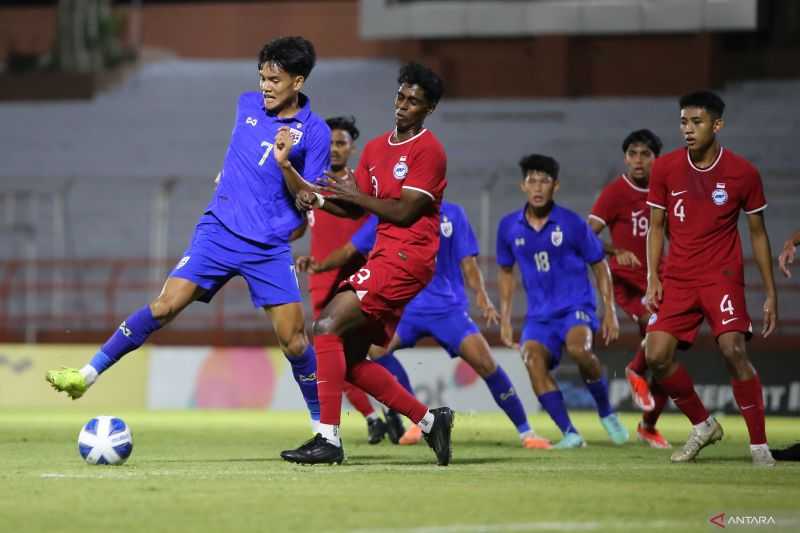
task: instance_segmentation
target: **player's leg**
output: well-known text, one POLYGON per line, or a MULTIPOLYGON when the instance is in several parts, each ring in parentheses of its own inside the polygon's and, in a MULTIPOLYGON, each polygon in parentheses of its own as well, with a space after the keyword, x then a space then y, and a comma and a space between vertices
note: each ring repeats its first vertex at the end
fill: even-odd
POLYGON ((533 390, 543 408, 563 434, 562 440, 553 447, 561 449, 583 447, 585 442, 572 423, 567 412, 563 395, 550 372, 560 360, 562 346, 558 337, 552 327, 546 323, 527 321, 523 330, 521 340, 521 356, 528 372, 533 390))
POLYGON ((593 331, 597 322, 593 315, 587 311, 577 311, 564 320, 566 332, 564 346, 565 350, 577 365, 582 378, 587 388, 595 401, 598 415, 604 428, 613 442, 618 445, 624 444, 629 438, 628 432, 621 423, 618 416, 613 410, 609 400, 607 379, 604 374, 599 360, 592 350, 593 340, 593 331), (580 322, 589 322, 591 326, 586 324, 580 322))
MULTIPOLYGON (((408 347, 413 347, 424 334, 410 318, 405 315, 401 319, 396 331, 389 344, 385 349, 373 345, 370 350, 370 358, 385 368, 394 375, 397 380, 410 394, 414 395, 414 391, 404 367, 393 353, 397 350, 408 347)), ((412 424, 407 431, 399 413, 387 407, 384 411, 389 439, 393 444, 410 445, 418 443, 422 438, 422 431, 416 424, 412 424)))
POLYGON ((87 364, 81 369, 66 368, 49 371, 46 376, 47 381, 57 390, 65 392, 73 399, 80 398, 102 373, 119 361, 122 357, 140 347, 152 333, 171 321, 189 304, 203 295, 206 291, 191 280, 174 277, 169 277, 165 283, 159 295, 149 304, 136 311, 125 319, 87 364))
POLYGON ((300 301, 281 304, 264 306, 264 310, 270 317, 278 342, 279 346, 290 364, 292 372, 307 406, 312 423, 312 429, 316 434, 316 426, 319 421, 320 411, 316 380, 317 362, 313 345, 309 342, 306 334, 303 309, 300 301))
MULTIPOLYGON (((643 339, 649 318, 649 314, 642 301, 644 290, 621 276, 614 276, 614 294, 617 305, 636 322, 643 339)), ((631 396, 634 404, 646 412, 651 411, 655 405, 646 376, 647 367, 644 349, 644 342, 642 341, 632 359, 625 368, 625 374, 631 390, 631 396)))

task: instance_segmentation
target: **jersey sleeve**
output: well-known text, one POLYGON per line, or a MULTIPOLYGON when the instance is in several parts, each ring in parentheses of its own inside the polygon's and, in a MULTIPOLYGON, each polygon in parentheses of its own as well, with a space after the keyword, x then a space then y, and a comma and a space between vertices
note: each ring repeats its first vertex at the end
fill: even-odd
POLYGON ((509 233, 507 219, 502 219, 499 225, 496 242, 496 260, 497 264, 503 267, 510 267, 514 265, 516 261, 514 256, 509 233))
POLYGON ((579 253, 585 262, 589 264, 594 264, 604 259, 605 255, 602 243, 589 224, 582 220, 578 220, 580 225, 578 248, 579 253))
POLYGON ((367 220, 356 232, 351 238, 351 242, 358 252, 363 256, 367 256, 374 245, 376 237, 378 218, 376 215, 371 215, 367 220))
POLYGON ((442 196, 446 185, 446 155, 440 145, 432 142, 425 145, 408 163, 407 175, 401 188, 420 192, 430 197, 434 201, 442 196))
POLYGON ((658 209, 667 210, 667 194, 666 171, 662 160, 656 159, 652 167, 649 184, 649 190, 646 203, 651 207, 660 208, 658 209))
POLYGON ((753 214, 764 210, 767 206, 767 201, 764 193, 762 180, 759 171, 752 167, 748 171, 747 183, 743 200, 743 209, 746 214, 753 214))
POLYGON ((590 212, 589 217, 601 222, 605 226, 611 225, 613 218, 613 203, 610 192, 608 186, 601 191, 590 212))
POLYGON ((320 179, 324 178, 324 173, 328 168, 330 164, 330 142, 331 134, 327 124, 321 122, 305 134, 309 135, 306 141, 303 175, 304 179, 313 184, 317 183, 320 179))
POLYGON ((455 258, 460 262, 463 258, 471 256, 477 256, 479 253, 479 248, 475 234, 471 225, 463 209, 459 206, 455 212, 457 214, 455 223, 456 227, 454 232, 455 238, 454 248, 455 254, 455 258))

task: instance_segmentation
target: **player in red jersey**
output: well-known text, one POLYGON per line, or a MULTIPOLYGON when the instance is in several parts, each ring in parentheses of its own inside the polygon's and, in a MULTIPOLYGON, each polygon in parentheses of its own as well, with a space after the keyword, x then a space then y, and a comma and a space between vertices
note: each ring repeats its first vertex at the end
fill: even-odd
POLYGON ((446 184, 446 156, 442 145, 431 132, 424 128, 424 121, 434 110, 442 94, 442 82, 436 74, 422 65, 412 63, 401 67, 395 99, 395 128, 369 142, 365 147, 355 174, 342 178, 331 176, 326 191, 306 183, 294 182, 303 188, 297 195, 297 206, 303 209, 320 207, 337 216, 353 216, 368 211, 380 217, 375 245, 364 266, 341 285, 339 291, 314 323, 314 344, 318 354, 317 379, 321 410, 319 434, 298 448, 280 453, 285 460, 305 464, 342 462, 344 457, 339 432, 342 390, 345 379, 420 426, 440 465, 448 465, 451 457, 451 431, 454 413, 447 407, 430 410, 406 391, 386 369, 365 357, 371 344, 385 346, 391 338, 405 306, 432 279, 439 242, 439 211, 446 184))
POLYGON ((653 314, 648 327, 646 353, 648 365, 662 388, 693 424, 688 440, 670 459, 674 462, 693 461, 702 448, 721 439, 723 435, 722 427, 707 411, 694 389, 693 381, 683 366, 675 360, 675 350, 691 345, 704 318, 708 321, 732 378, 733 394, 748 428, 753 465, 771 466, 775 464, 767 445, 761 382, 747 355, 746 342, 752 335, 752 325, 745 304, 742 250, 737 225, 740 209, 746 213, 754 254, 766 291, 761 334, 766 338, 775 328, 778 320, 776 292, 772 268, 772 258, 763 212, 767 205, 759 173, 748 161, 721 146, 716 136, 723 126, 724 102, 714 92, 702 91, 683 96, 680 100, 681 131, 688 146, 657 158, 652 171, 647 202, 651 207, 648 241, 648 283, 646 301, 653 314), (658 271, 667 226, 670 246, 663 273, 663 286, 658 271))
MULTIPOLYGON (((649 130, 643 129, 629 133, 622 145, 627 172, 614 180, 603 189, 591 210, 588 222, 598 235, 608 226, 612 242, 603 241, 605 252, 609 255, 616 303, 638 324, 642 338, 645 333, 650 314, 643 303, 647 285, 646 256, 646 238, 648 227, 648 209, 646 203, 651 168, 662 147, 661 139, 649 130)), ((634 403, 646 412, 637 427, 637 433, 640 440, 656 448, 670 448, 669 443, 656 428, 656 423, 667 401, 667 395, 654 383, 652 390, 644 376, 647 369, 643 340, 640 348, 626 368, 626 376, 629 382, 634 403)))
POLYGON ((796 248, 800 243, 800 230, 797 230, 790 238, 785 241, 782 251, 778 259, 780 269, 786 278, 791 278, 791 274, 789 267, 794 261, 796 252, 796 248))
MULTIPOLYGON (((325 258, 344 244, 348 243, 355 231, 363 225, 367 217, 352 219, 335 216, 321 209, 308 210, 308 223, 311 234, 310 256, 297 257, 296 266, 298 272, 309 272, 311 302, 313 319, 317 319, 324 308, 332 299, 340 283, 356 272, 364 263, 363 256, 357 255, 349 257, 341 266, 329 270, 321 271, 315 269, 316 258, 325 258)), ((368 443, 375 444, 381 442, 386 434, 396 443, 405 431, 401 419, 396 413, 388 411, 386 423, 374 408, 367 394, 345 381, 344 393, 351 405, 363 415, 367 421, 368 443)), ((356 141, 360 134, 354 117, 332 117, 325 120, 331 131, 330 171, 333 175, 340 178, 347 175, 349 158, 356 152, 356 141)))

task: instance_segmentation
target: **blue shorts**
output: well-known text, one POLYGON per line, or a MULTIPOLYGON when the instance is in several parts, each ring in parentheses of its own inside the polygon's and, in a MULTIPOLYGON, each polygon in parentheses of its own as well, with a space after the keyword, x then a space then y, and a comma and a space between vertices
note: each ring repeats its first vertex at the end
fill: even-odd
POLYGON ((453 358, 460 356, 460 344, 467 337, 479 332, 479 329, 465 310, 460 307, 451 312, 436 314, 404 313, 397 327, 396 333, 400 340, 400 348, 413 347, 422 337, 432 336, 448 353, 453 358))
POLYGON ((271 246, 262 244, 242 238, 229 230, 213 215, 207 214, 200 219, 190 244, 183 257, 169 275, 189 280, 207 291, 199 300, 207 303, 226 282, 237 275, 241 275, 247 282, 252 302, 255 307, 271 306, 302 301, 290 247, 286 245, 271 246))
POLYGON ((569 331, 574 327, 581 325, 587 325, 594 334, 598 330, 599 322, 594 312, 590 310, 573 310, 563 315, 555 317, 545 321, 526 319, 522 332, 520 343, 522 345, 528 341, 535 341, 546 347, 550 354, 549 369, 557 367, 560 363, 563 348, 569 331))

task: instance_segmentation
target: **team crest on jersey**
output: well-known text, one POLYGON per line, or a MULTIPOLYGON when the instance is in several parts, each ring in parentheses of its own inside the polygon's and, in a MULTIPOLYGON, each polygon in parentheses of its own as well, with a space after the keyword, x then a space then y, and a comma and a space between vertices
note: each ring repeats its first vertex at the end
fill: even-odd
POLYGON ((303 135, 303 132, 298 130, 299 129, 291 128, 289 130, 293 143, 293 145, 297 145, 300 141, 303 135))
POLYGON ((408 175, 409 168, 406 162, 407 156, 401 156, 399 160, 396 164, 393 169, 393 174, 395 178, 399 180, 404 179, 408 175))
POLYGON ((453 226, 451 221, 447 217, 443 217, 443 219, 440 225, 442 235, 447 238, 451 237, 453 232, 453 226))
POLYGON ((563 241, 563 233, 558 225, 555 230, 551 234, 551 243, 557 247, 561 245, 563 241))
POLYGON ((728 198, 728 194, 725 188, 725 183, 716 183, 716 189, 712 193, 711 197, 713 202, 718 206, 722 206, 727 202, 728 198))

